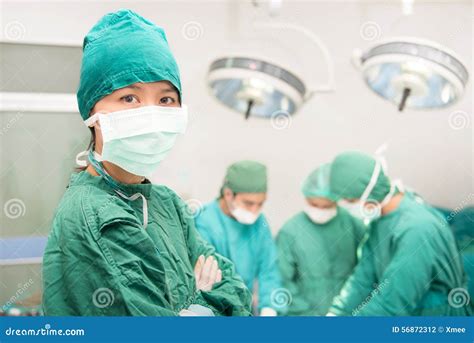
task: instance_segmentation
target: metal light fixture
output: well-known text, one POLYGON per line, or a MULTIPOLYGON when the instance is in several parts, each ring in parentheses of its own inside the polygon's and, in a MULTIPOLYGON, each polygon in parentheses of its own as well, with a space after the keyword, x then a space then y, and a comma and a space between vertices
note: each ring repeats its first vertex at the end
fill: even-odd
POLYGON ((300 26, 291 24, 262 24, 255 24, 259 28, 273 29, 287 29, 296 31, 305 35, 321 50, 328 68, 329 79, 328 84, 322 87, 308 87, 300 77, 286 68, 261 58, 252 57, 248 54, 220 57, 211 63, 208 74, 208 84, 213 95, 226 106, 236 111, 244 114, 246 119, 252 116, 270 118, 279 113, 284 113, 290 115, 294 114, 300 107, 307 100, 316 92, 328 92, 334 89, 334 82, 332 61, 326 48, 320 40, 311 32, 300 26))
POLYGON ((403 38, 382 42, 363 52, 356 50, 353 57, 353 62, 361 71, 367 85, 376 93, 382 97, 398 105, 399 112, 405 108, 420 109, 431 109, 444 107, 455 103, 463 95, 469 76, 467 69, 455 53, 436 43, 424 40, 411 38, 403 38))
POLYGON ((216 60, 211 64, 209 72, 209 84, 216 98, 227 106, 237 111, 245 114, 245 119, 250 116, 269 117, 275 112, 280 111, 293 114, 303 102, 306 94, 306 87, 302 80, 286 69, 261 60, 243 57, 227 57, 216 60))

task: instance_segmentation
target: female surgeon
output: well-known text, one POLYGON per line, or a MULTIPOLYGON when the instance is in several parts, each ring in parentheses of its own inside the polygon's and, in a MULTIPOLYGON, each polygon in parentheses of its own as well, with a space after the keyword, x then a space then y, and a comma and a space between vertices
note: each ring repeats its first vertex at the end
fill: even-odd
POLYGON ((186 107, 181 105, 181 89, 179 71, 162 29, 130 10, 121 10, 103 16, 84 39, 80 84, 77 96, 81 116, 93 134, 90 150, 81 155, 87 157, 82 171, 72 175, 68 188, 56 211, 43 260, 44 293, 43 306, 46 315, 114 315, 120 316, 139 315, 163 316, 216 315, 250 315, 251 296, 241 278, 235 274, 233 264, 201 239, 194 226, 193 219, 182 200, 167 187, 154 185, 147 179, 174 145, 177 135, 184 132, 187 121, 186 107))

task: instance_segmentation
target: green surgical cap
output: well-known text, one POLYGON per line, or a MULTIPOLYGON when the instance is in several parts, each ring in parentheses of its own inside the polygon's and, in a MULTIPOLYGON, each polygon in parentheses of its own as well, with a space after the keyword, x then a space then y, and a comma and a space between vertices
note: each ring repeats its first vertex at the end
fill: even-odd
POLYGON ((116 90, 138 82, 144 83, 168 80, 181 93, 180 75, 177 64, 171 52, 163 29, 132 11, 123 9, 116 12, 107 14, 99 20, 84 38, 82 63, 79 88, 77 93, 77 97, 80 114, 84 120, 88 118, 93 107, 100 99, 116 90))
POLYGON ((331 193, 330 188, 330 176, 331 164, 328 163, 323 165, 316 169, 307 177, 303 183, 302 188, 302 192, 306 198, 316 197, 325 198, 332 201, 336 201, 336 197, 331 193))
POLYGON ((223 188, 229 188, 235 193, 263 193, 267 192, 267 167, 259 162, 246 160, 237 162, 228 167, 224 181, 223 188))
MULTIPOLYGON (((344 198, 347 199, 359 199, 368 185, 373 173, 376 160, 372 157, 366 154, 359 152, 351 151, 339 154, 332 163, 330 178, 330 186, 332 191, 338 199, 344 198)), ((368 198, 370 200, 381 202, 390 190, 390 181, 382 169, 376 183, 368 198)))

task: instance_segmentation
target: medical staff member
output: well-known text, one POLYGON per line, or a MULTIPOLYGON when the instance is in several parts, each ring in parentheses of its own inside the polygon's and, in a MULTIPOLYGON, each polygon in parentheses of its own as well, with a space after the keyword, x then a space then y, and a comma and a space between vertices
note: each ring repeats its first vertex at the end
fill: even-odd
POLYGON ((169 47, 163 30, 134 12, 127 10, 120 10, 102 17, 84 39, 83 55, 79 89, 77 95, 80 113, 87 126, 92 128, 93 142, 84 170, 73 175, 55 214, 43 261, 44 294, 43 303, 45 315, 171 316, 184 315, 250 315, 251 296, 241 278, 235 274, 233 264, 227 259, 217 254, 211 246, 200 238, 182 200, 170 188, 151 184, 146 177, 153 173, 174 144, 178 134, 184 132, 187 120, 186 107, 181 104, 182 94, 178 67, 169 47))
POLYGON ((332 164, 330 180, 331 191, 344 200, 340 203, 356 215, 363 215, 368 219, 372 220, 368 239, 363 246, 361 259, 354 272, 332 304, 329 315, 388 316, 448 316, 468 314, 469 306, 457 306, 456 291, 466 287, 462 263, 451 230, 442 216, 434 209, 390 180, 384 171, 384 164, 380 158, 375 159, 361 152, 345 152, 336 157, 332 164))
POLYGON ((474 311, 474 206, 468 206, 466 207, 462 208, 449 209, 436 207, 436 209, 440 211, 449 223, 452 230, 462 257, 465 271, 468 279, 468 288, 465 290, 459 290, 459 295, 457 299, 459 303, 470 302, 472 311, 474 311))
POLYGON ((261 211, 266 198, 267 188, 267 168, 259 162, 245 160, 233 164, 228 168, 219 198, 205 206, 195 220, 197 228, 203 237, 215 247, 217 252, 230 259, 235 265, 236 270, 243 278, 248 288, 252 291, 254 290, 254 282, 258 281, 258 311, 260 315, 269 316, 277 315, 278 306, 285 306, 274 299, 281 285, 277 262, 276 249, 267 221, 261 211))
POLYGON ((303 183, 302 190, 306 203, 304 210, 298 213, 288 220, 280 230, 277 237, 278 259, 284 288, 288 290, 292 296, 292 300, 288 307, 288 315, 296 316, 301 315, 306 316, 325 315, 328 311, 334 297, 338 294, 344 283, 352 272, 357 262, 357 250, 366 230, 363 223, 338 206, 329 186, 330 164, 324 164, 309 175, 303 183))

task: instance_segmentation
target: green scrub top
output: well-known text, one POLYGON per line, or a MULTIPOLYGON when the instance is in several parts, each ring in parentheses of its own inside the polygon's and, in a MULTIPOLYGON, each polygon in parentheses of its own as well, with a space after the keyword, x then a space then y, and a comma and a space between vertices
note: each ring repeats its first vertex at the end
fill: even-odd
POLYGON ((353 274, 345 284, 340 294, 334 301, 330 311, 337 315, 378 316, 462 316, 469 313, 469 306, 457 307, 449 297, 449 293, 457 288, 466 288, 466 281, 460 256, 452 232, 444 219, 438 212, 409 193, 405 193, 397 209, 373 222, 367 240, 362 249, 361 259, 353 274))
POLYGON ((357 253, 358 247, 365 234, 366 229, 363 223, 349 214, 345 209, 338 208, 337 215, 326 224, 316 224, 303 212, 298 213, 287 221, 280 230, 277 237, 278 259, 284 287, 290 292, 292 300, 288 307, 287 315, 294 316, 306 316, 325 315, 328 311, 334 297, 338 294, 344 283, 351 274, 357 262, 357 253))
POLYGON ((45 315, 106 316, 174 316, 193 303, 210 308, 215 315, 248 316, 251 312, 251 295, 240 277, 235 273, 233 263, 216 253, 213 247, 202 240, 195 229, 192 217, 188 215, 183 201, 167 187, 148 184, 129 185, 119 184, 129 196, 140 191, 148 200, 148 226, 143 228, 142 200, 129 201, 117 195, 101 176, 93 176, 84 171, 73 175, 68 188, 56 211, 43 260, 43 273, 44 285, 43 306, 45 315), (212 291, 197 291, 193 272, 196 261, 201 254, 215 256, 222 271, 222 281, 214 285, 212 291))
POLYGON ((258 282, 258 310, 268 306, 278 311, 282 309, 282 305, 272 298, 272 292, 277 291, 281 286, 281 281, 278 269, 276 247, 267 222, 262 213, 255 223, 250 225, 242 224, 222 212, 218 200, 204 206, 201 212, 196 218, 196 226, 203 238, 215 246, 218 253, 228 258, 235 264, 236 270, 242 277, 248 288, 253 292, 255 280, 258 282))

